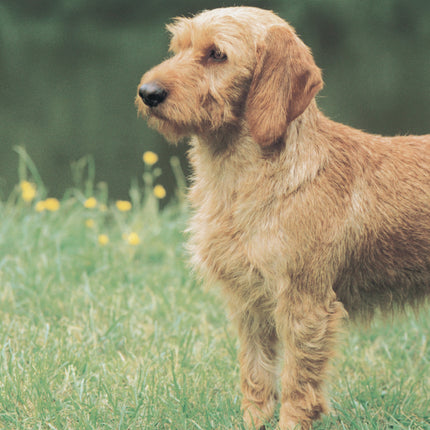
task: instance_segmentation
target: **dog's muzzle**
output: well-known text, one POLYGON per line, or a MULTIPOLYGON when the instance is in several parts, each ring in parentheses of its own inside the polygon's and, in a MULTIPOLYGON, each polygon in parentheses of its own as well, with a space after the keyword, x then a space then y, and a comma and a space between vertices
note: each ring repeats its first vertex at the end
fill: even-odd
POLYGON ((165 88, 164 88, 157 82, 154 81, 144 84, 140 87, 138 92, 144 104, 150 107, 155 107, 161 103, 165 100, 168 94, 165 88))

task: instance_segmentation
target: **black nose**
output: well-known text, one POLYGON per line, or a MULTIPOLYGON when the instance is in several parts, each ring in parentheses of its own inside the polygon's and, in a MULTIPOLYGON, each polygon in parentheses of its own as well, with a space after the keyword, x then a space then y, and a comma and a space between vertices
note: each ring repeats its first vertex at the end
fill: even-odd
POLYGON ((139 88, 139 95, 142 99, 145 104, 150 107, 154 107, 158 105, 163 102, 166 98, 168 93, 167 93, 166 89, 161 86, 158 82, 150 82, 143 85, 139 88))

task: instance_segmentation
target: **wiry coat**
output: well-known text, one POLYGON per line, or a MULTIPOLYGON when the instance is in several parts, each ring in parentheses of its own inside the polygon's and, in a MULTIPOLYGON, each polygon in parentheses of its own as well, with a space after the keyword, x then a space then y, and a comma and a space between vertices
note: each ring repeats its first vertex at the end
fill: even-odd
POLYGON ((340 320, 348 313, 368 318, 378 306, 384 310, 424 301, 430 289, 430 136, 385 137, 368 134, 329 120, 318 110, 314 98, 322 86, 321 74, 309 51, 290 26, 273 13, 253 8, 226 8, 203 12, 192 19, 180 18, 167 27, 173 33, 171 49, 175 55, 144 75, 138 88, 147 90, 137 100, 138 108, 150 123, 173 142, 184 136, 192 136, 189 154, 194 173, 189 197, 194 213, 190 223, 192 263, 207 281, 220 284, 227 295, 232 317, 237 321, 241 343, 240 365, 245 419, 249 425, 259 426, 272 416, 276 404, 279 357, 283 357, 280 429, 293 428, 298 422, 305 429, 327 409, 323 386, 328 361, 331 357, 340 320), (148 106, 147 83, 165 91, 156 106, 148 106))

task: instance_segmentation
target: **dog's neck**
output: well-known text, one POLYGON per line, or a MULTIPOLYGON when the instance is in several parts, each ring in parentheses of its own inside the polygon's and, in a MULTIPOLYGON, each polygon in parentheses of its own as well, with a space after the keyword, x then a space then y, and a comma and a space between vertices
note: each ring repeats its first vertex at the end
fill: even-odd
POLYGON ((262 148, 251 136, 245 120, 237 127, 194 137, 191 141, 191 148, 188 154, 195 173, 195 181, 203 180, 207 184, 212 184, 219 189, 224 182, 227 187, 233 184, 237 187, 242 181, 252 177, 256 182, 261 175, 278 175, 283 178, 282 183, 289 183, 289 189, 283 191, 286 193, 293 192, 305 183, 312 181, 324 167, 327 159, 326 147, 320 144, 321 137, 318 137, 319 122, 326 120, 313 101, 305 111, 289 125, 285 140, 272 146, 262 148), (289 179, 285 180, 286 175, 289 179))
POLYGON ((315 101, 312 101, 306 110, 299 117, 292 121, 288 128, 284 146, 280 152, 278 162, 288 174, 291 191, 294 191, 304 184, 312 181, 324 168, 328 160, 328 147, 321 142, 322 137, 319 131, 322 123, 329 120, 319 111, 315 101))

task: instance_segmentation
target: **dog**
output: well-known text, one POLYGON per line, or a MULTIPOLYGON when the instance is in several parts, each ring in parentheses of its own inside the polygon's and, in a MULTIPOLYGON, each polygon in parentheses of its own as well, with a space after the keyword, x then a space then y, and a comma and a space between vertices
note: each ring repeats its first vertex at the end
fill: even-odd
POLYGON ((233 7, 205 11, 191 18, 177 18, 166 27, 171 34, 170 50, 174 55, 144 74, 138 86, 137 107, 148 123, 172 142, 191 136, 189 156, 193 170, 189 198, 193 213, 189 228, 192 264, 207 282, 219 284, 225 293, 232 318, 237 325, 240 342, 240 364, 244 419, 248 428, 260 428, 271 419, 278 401, 280 405, 279 429, 309 428, 328 408, 324 387, 328 364, 336 348, 337 334, 347 314, 369 320, 376 309, 387 312, 426 301, 430 290, 430 136, 384 137, 363 132, 330 120, 317 108, 315 97, 323 86, 321 71, 315 64, 310 49, 300 40, 291 26, 272 12, 252 7, 233 7), (279 397, 277 386, 280 377, 282 391, 279 397))

